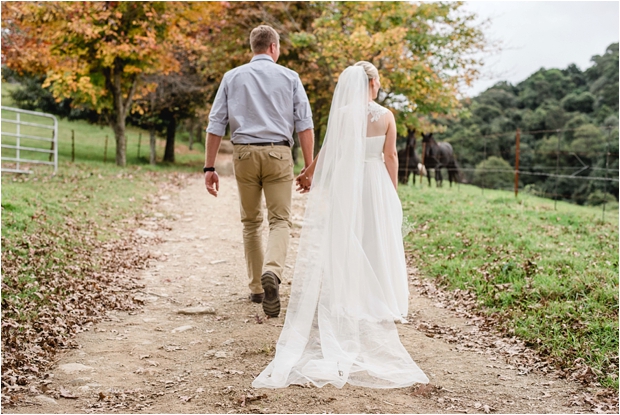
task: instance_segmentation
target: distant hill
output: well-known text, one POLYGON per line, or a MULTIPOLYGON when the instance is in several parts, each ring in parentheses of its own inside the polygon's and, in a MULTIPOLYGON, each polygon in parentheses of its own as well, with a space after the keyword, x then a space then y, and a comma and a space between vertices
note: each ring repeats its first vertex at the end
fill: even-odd
MULTIPOLYGON (((540 69, 525 80, 516 85, 501 81, 474 98, 464 100, 461 116, 457 118, 437 117, 432 122, 445 127, 445 132, 435 134, 437 139, 452 143, 467 180, 475 182, 473 173, 477 166, 491 156, 500 157, 513 166, 515 161, 515 132, 518 127, 523 131, 539 131, 534 133, 525 133, 521 135, 520 169, 529 174, 521 174, 520 185, 533 193, 572 201, 581 204, 599 204, 606 199, 618 198, 618 182, 576 179, 565 177, 548 177, 547 174, 555 174, 556 162, 560 175, 595 178, 618 177, 619 56, 618 43, 609 45, 604 54, 591 57, 594 65, 583 71, 573 64, 564 69, 540 69), (555 130, 568 130, 558 134, 555 130)), ((508 182, 503 184, 506 188, 512 185, 508 182)))

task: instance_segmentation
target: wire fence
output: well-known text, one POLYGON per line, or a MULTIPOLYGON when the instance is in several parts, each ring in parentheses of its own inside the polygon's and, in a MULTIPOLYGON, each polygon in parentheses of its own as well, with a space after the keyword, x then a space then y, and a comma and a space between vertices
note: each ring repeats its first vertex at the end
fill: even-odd
POLYGON ((485 189, 513 190, 516 196, 521 192, 552 199, 556 208, 558 199, 579 204, 602 205, 603 220, 609 203, 617 207, 619 176, 618 126, 612 126, 592 128, 586 131, 582 128, 549 130, 514 131, 488 134, 478 136, 453 134, 448 140, 452 146, 459 168, 460 182, 473 184, 481 188, 483 194, 485 189))

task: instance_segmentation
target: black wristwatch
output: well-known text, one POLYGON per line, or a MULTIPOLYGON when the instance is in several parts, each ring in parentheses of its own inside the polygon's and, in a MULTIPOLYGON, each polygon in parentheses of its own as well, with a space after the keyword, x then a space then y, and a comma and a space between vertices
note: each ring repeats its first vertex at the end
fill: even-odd
POLYGON ((203 169, 203 173, 210 172, 208 171, 212 172, 215 172, 215 168, 213 167, 204 167, 203 169))

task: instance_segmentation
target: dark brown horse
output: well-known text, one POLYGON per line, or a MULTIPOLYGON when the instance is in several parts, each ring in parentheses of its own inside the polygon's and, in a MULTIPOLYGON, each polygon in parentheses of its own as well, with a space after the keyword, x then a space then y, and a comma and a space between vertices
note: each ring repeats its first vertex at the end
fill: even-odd
MULTIPOLYGON (((452 146, 446 142, 438 142, 432 137, 433 133, 426 134, 422 133, 422 141, 424 148, 424 155, 423 162, 426 169, 434 169, 436 183, 439 188, 442 184, 443 178, 442 179, 441 169, 445 167, 448 171, 450 186, 452 186, 452 182, 458 183, 460 179, 460 174, 452 146)), ((431 183, 430 174, 427 174, 429 187, 431 183)))
POLYGON ((406 147, 398 152, 399 169, 398 170, 398 179, 400 183, 407 184, 409 180, 410 175, 413 174, 413 182, 415 185, 415 178, 416 174, 420 174, 419 168, 421 166, 419 157, 416 155, 415 150, 416 143, 415 134, 416 130, 414 129, 408 131, 406 147))

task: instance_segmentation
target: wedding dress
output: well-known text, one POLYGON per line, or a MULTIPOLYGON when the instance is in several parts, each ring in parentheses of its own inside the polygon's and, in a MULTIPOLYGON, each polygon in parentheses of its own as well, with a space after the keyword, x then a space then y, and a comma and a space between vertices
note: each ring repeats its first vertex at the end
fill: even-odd
POLYGON ((349 67, 341 74, 333 97, 327 131, 317 164, 307 204, 288 306, 284 326, 276 347, 275 358, 251 385, 256 388, 278 388, 310 382, 319 387, 329 383, 339 388, 346 384, 378 388, 406 387, 416 383, 428 383, 428 378, 418 367, 400 341, 395 322, 404 319, 408 312, 408 284, 401 230, 402 207, 381 156, 387 128, 387 110, 373 102, 368 103, 368 81, 365 71, 359 67, 349 67))

